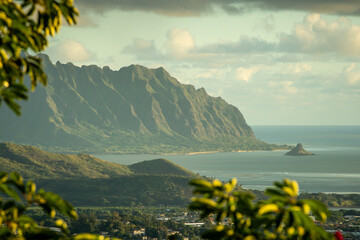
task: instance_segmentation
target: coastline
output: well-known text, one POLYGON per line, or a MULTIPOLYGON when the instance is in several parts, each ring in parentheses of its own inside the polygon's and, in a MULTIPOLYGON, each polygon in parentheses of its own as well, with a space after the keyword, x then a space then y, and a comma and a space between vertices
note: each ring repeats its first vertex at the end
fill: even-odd
POLYGON ((218 153, 221 151, 204 151, 202 152, 194 152, 184 153, 184 155, 192 155, 201 154, 214 153, 218 153))
MULTIPOLYGON (((164 156, 173 155, 192 155, 203 154, 220 153, 226 153, 226 151, 200 151, 198 152, 179 153, 167 153, 159 154, 164 156)), ((288 149, 276 149, 272 150, 245 150, 229 151, 230 152, 235 152, 239 153, 246 152, 267 152, 288 151, 288 149)))
POLYGON ((192 155, 201 154, 214 153, 218 153, 221 151, 200 151, 202 152, 197 152, 181 153, 163 153, 158 155, 162 155, 165 156, 174 155, 192 155))

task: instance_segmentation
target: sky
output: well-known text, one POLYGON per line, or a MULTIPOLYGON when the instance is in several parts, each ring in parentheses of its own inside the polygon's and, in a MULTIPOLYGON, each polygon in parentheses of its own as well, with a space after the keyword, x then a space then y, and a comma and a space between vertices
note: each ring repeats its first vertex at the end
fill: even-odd
POLYGON ((193 85, 197 88, 205 87, 208 94, 215 97, 219 96, 240 109, 249 125, 360 125, 360 0, 355 0, 160 0, 74 0, 80 12, 77 26, 63 26, 59 34, 51 39, 49 48, 45 51, 53 62, 59 61, 63 63, 72 62, 77 66, 94 64, 102 67, 107 66, 114 70, 133 64, 138 64, 151 68, 163 67, 174 77, 182 83, 193 85))

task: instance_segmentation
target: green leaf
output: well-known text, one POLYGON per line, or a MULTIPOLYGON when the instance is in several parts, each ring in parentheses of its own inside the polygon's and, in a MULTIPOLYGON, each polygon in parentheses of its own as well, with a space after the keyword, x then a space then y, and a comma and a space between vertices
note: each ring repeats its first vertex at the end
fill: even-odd
POLYGON ((59 211, 65 215, 71 218, 76 219, 77 215, 75 210, 73 206, 67 201, 63 199, 58 195, 54 193, 50 192, 45 192, 44 190, 40 189, 38 195, 47 202, 41 205, 45 211, 49 214, 50 214, 52 209, 55 209, 59 211))
POLYGON ((8 178, 8 174, 5 172, 0 172, 0 184, 6 182, 8 178))
POLYGON ((211 183, 205 180, 195 179, 193 180, 192 180, 188 183, 191 185, 196 187, 200 187, 213 188, 211 183))
POLYGON ((18 201, 20 201, 20 198, 16 191, 12 188, 7 185, 8 184, 3 183, 1 184, 0 185, 0 191, 6 194, 12 198, 18 201))
POLYGON ((214 230, 210 230, 210 231, 205 232, 200 236, 204 239, 215 239, 213 240, 222 239, 226 234, 226 232, 224 231, 219 232, 214 230))
POLYGON ((15 103, 13 99, 5 98, 5 100, 4 98, 5 102, 10 109, 17 115, 20 116, 21 114, 20 108, 21 109, 19 104, 15 103))
POLYGON ((79 234, 72 238, 75 240, 102 240, 103 238, 103 236, 95 234, 84 233, 80 233, 82 234, 79 234))
POLYGON ((328 215, 329 217, 330 213, 325 204, 318 200, 312 199, 308 199, 306 200, 302 200, 302 202, 308 204, 310 207, 311 211, 316 218, 321 221, 325 222, 328 215))
POLYGON ((4 210, 8 210, 16 206, 16 205, 15 201, 11 200, 9 201, 7 201, 3 204, 2 209, 4 210))
POLYGON ((271 197, 285 197, 285 195, 283 191, 278 189, 273 188, 269 188, 265 190, 265 194, 271 197))
POLYGON ((54 24, 54 20, 64 18, 70 23, 76 23, 76 18, 78 15, 77 9, 73 6, 73 1, 38 1, 23 0, 19 1, 1 1, 0 8, 1 13, 7 16, 0 23, 3 27, 0 28, 0 34, 1 38, 0 45, 0 81, 6 79, 11 85, 6 91, 1 85, 0 92, 0 104, 3 100, 11 110, 18 115, 20 115, 20 107, 17 100, 27 100, 27 89, 14 88, 13 85, 18 84, 25 87, 24 80, 25 74, 30 77, 32 90, 35 88, 38 82, 46 85, 46 76, 41 65, 41 61, 38 57, 21 56, 20 51, 26 52, 30 50, 36 53, 44 50, 48 43, 47 34, 50 28, 52 33, 57 33, 60 24, 54 24), (28 64, 24 64, 24 59, 29 59, 28 63, 34 64, 30 68, 28 64), (62 11, 56 11, 59 7, 62 11), (36 19, 33 17, 37 15, 36 19))

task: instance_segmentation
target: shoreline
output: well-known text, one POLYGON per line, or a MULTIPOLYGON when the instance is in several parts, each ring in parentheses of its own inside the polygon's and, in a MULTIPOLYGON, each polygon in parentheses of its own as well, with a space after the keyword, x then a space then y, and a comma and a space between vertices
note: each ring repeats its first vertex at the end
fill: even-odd
POLYGON ((166 156, 171 155, 192 155, 203 154, 214 153, 218 153, 221 151, 200 151, 202 152, 197 152, 181 153, 169 153, 159 154, 162 155, 166 156))
POLYGON ((69 151, 54 151, 46 150, 44 151, 49 151, 54 153, 67 154, 74 155, 78 154, 99 155, 157 155, 161 156, 178 155, 194 155, 201 154, 222 153, 227 153, 258 152, 282 152, 289 151, 289 149, 280 149, 266 150, 262 149, 260 150, 240 150, 224 151, 220 150, 206 151, 184 152, 172 152, 168 153, 156 152, 133 152, 125 153, 121 151, 96 152, 88 151, 81 151, 77 152, 69 151))
POLYGON ((153 154, 156 155, 162 155, 166 156, 171 155, 192 155, 203 154, 220 153, 231 153, 254 152, 273 152, 284 151, 288 151, 288 149, 276 149, 274 150, 246 150, 228 151, 229 152, 223 151, 201 151, 197 152, 181 153, 171 153, 153 154))

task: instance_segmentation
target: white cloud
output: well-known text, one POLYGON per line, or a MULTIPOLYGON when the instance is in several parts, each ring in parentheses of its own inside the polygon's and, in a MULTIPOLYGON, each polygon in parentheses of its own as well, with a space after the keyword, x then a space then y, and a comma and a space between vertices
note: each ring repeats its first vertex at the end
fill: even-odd
POLYGON ((296 25, 292 33, 290 34, 282 34, 280 38, 279 49, 281 51, 297 52, 310 54, 329 53, 334 53, 345 56, 360 56, 360 26, 352 24, 350 21, 343 17, 332 22, 328 22, 321 18, 320 14, 311 14, 306 17, 302 23, 296 25))
POLYGON ((159 53, 154 44, 154 41, 152 41, 140 38, 135 38, 131 41, 133 42, 127 46, 123 48, 122 52, 124 53, 135 54, 139 60, 140 59, 144 60, 147 59, 154 59, 158 58, 160 54, 159 53))
POLYGON ((219 80, 223 79, 227 71, 222 68, 215 68, 211 69, 206 69, 205 71, 201 71, 195 75, 196 78, 205 79, 215 79, 219 80))
POLYGON ((77 22, 76 26, 79 27, 96 27, 98 26, 96 22, 95 23, 94 19, 89 16, 85 15, 80 15, 77 20, 77 22))
POLYGON ((352 62, 349 66, 345 67, 343 71, 343 75, 347 81, 348 84, 353 86, 354 85, 360 84, 360 68, 357 64, 353 63, 352 62))
POLYGON ((154 45, 153 41, 149 41, 144 39, 136 38, 137 39, 133 39, 133 46, 136 47, 137 50, 145 51, 151 49, 155 48, 154 47, 154 45))
POLYGON ((174 28, 176 29, 171 29, 167 34, 167 40, 165 44, 166 52, 173 57, 179 59, 183 58, 187 55, 189 51, 195 47, 195 43, 194 38, 187 30, 179 29, 174 28))
POLYGON ((238 41, 225 41, 198 47, 192 51, 202 54, 213 54, 213 57, 217 58, 226 56, 230 57, 242 54, 251 54, 252 57, 260 55, 264 62, 269 55, 279 60, 287 54, 292 54, 292 57, 297 56, 298 59, 301 56, 316 60, 321 59, 327 59, 332 58, 337 60, 351 57, 356 59, 360 57, 360 25, 354 24, 347 18, 341 17, 334 21, 327 21, 322 18, 320 14, 309 14, 304 18, 303 22, 296 24, 290 34, 282 33, 278 35, 278 39, 274 41, 270 41, 255 37, 241 36, 238 41))
POLYGON ((90 60, 93 59, 93 55, 80 43, 76 41, 70 40, 66 40, 57 45, 57 47, 52 51, 50 51, 50 54, 53 55, 53 58, 62 62, 85 62, 90 60))
POLYGON ((293 82, 289 81, 284 81, 282 82, 281 83, 282 89, 281 89, 284 93, 289 94, 294 94, 298 92, 298 89, 297 88, 293 86, 293 82))
POLYGON ((219 0, 185 0, 177 1, 155 0, 150 1, 148 0, 101 0, 79 0, 75 3, 80 6, 80 12, 90 10, 99 14, 103 14, 104 12, 116 10, 131 11, 141 11, 170 16, 182 17, 191 16, 196 16, 204 14, 215 14, 217 9, 219 8, 230 14, 241 14, 256 10, 273 10, 277 11, 282 10, 316 12, 341 15, 348 14, 358 16, 360 11, 360 7, 357 0, 316 0, 318 1, 310 0, 285 0, 258 0, 254 1, 244 0, 233 0, 229 1, 219 0))
POLYGON ((271 32, 275 30, 274 16, 273 15, 269 15, 265 17, 260 19, 254 26, 255 29, 266 30, 264 31, 271 32))
POLYGON ((275 82, 273 81, 268 83, 268 86, 271 91, 273 91, 274 97, 278 99, 283 99, 287 98, 288 95, 293 95, 297 93, 298 92, 298 88, 295 87, 292 81, 281 81, 275 82))
MULTIPOLYGON (((302 62, 316 61, 315 62, 332 60, 337 62, 352 59, 354 61, 360 58, 360 25, 353 24, 345 16, 334 21, 326 21, 318 14, 311 14, 306 16, 302 22, 295 25, 291 33, 287 34, 283 33, 279 35, 277 40, 271 41, 255 37, 245 36, 240 36, 239 41, 224 41, 197 46, 193 35, 187 30, 175 28, 170 30, 166 33, 166 41, 161 48, 155 48, 153 40, 138 39, 134 39, 132 43, 124 48, 124 52, 134 54, 137 59, 144 60, 189 61, 205 68, 228 67, 233 68, 240 65, 271 65, 277 62, 293 62, 294 64, 289 66, 289 69, 284 68, 284 73, 289 73, 298 74, 312 71, 311 65, 302 62)), ((245 69, 239 68, 238 73, 235 74, 239 80, 248 81, 256 69, 245 69)))
POLYGON ((294 63, 296 64, 292 64, 288 65, 288 67, 287 71, 284 71, 288 73, 300 74, 306 72, 310 72, 312 68, 311 65, 310 65, 306 63, 294 63))
POLYGON ((246 68, 242 67, 237 68, 235 73, 235 77, 237 80, 244 81, 248 82, 255 73, 259 71, 259 67, 255 66, 255 67, 246 68))

